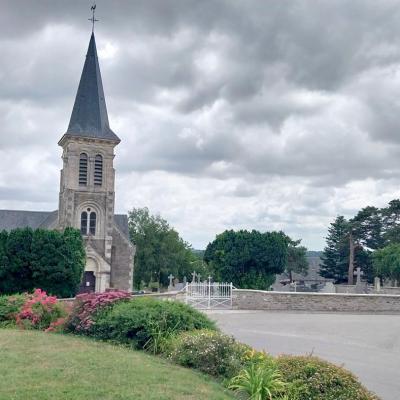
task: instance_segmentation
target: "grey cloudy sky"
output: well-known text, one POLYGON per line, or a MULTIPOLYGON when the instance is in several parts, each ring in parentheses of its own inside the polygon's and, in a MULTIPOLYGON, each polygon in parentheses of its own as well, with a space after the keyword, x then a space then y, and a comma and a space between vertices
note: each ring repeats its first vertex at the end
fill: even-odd
MULTIPOLYGON (((266 1, 202 0, 180 0, 106 1, 97 1, 96 37, 111 127, 123 140, 116 150, 116 211, 125 212, 133 207, 148 206, 152 212, 162 214, 195 248, 202 248, 224 229, 283 230, 312 249, 322 249, 328 225, 337 214, 350 216, 366 205, 382 206, 400 194, 400 0, 386 0, 270 0, 266 1)), ((0 208, 51 210, 57 209, 61 150, 56 143, 67 128, 90 36, 90 1, 0 0, 0 208)))

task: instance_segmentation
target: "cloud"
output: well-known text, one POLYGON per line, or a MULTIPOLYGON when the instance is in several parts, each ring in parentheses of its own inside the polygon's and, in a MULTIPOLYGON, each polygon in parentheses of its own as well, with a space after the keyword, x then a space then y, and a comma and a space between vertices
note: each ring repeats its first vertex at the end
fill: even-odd
MULTIPOLYGON (((148 206, 168 219, 195 247, 203 247, 218 233, 228 228, 283 229, 313 249, 322 248, 328 224, 338 213, 350 216, 362 206, 381 205, 399 195, 400 126, 398 121, 400 86, 400 34, 398 1, 388 0, 371 3, 363 1, 258 1, 234 2, 227 0, 144 0, 107 2, 97 1, 96 38, 111 126, 123 141, 116 149, 117 193, 117 210, 122 213, 135 206, 148 206)), ((90 2, 50 0, 1 1, 0 32, 0 206, 6 208, 56 209, 61 150, 56 144, 67 128, 90 34, 90 2)))

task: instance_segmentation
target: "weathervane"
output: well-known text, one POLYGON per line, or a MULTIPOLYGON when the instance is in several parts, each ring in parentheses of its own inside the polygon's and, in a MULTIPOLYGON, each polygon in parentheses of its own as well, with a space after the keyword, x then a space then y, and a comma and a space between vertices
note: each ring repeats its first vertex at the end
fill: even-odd
POLYGON ((100 21, 96 19, 95 20, 95 16, 96 4, 94 3, 91 7, 92 14, 92 18, 87 19, 92 22, 92 33, 94 32, 94 28, 95 22, 100 21))

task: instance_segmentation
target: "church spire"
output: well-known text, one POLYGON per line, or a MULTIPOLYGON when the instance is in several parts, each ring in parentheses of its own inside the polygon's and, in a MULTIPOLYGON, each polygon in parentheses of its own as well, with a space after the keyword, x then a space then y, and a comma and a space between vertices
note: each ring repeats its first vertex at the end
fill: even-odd
POLYGON ((116 134, 110 129, 100 70, 99 65, 96 46, 94 33, 92 32, 86 57, 70 121, 67 132, 64 136, 95 138, 113 141, 118 143, 120 140, 116 134))

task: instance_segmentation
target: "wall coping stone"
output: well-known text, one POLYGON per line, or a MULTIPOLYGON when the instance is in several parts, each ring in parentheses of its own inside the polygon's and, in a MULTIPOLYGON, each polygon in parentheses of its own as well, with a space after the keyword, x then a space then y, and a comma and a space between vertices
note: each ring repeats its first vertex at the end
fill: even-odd
POLYGON ((400 299, 400 295, 386 294, 364 294, 342 293, 330 293, 308 292, 283 292, 259 290, 247 289, 233 289, 233 293, 237 292, 260 293, 279 296, 280 295, 316 296, 320 296, 331 297, 329 296, 338 297, 378 297, 383 297, 400 299))

